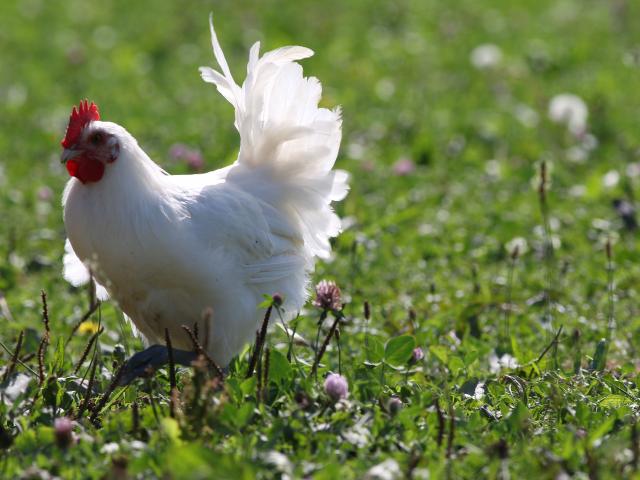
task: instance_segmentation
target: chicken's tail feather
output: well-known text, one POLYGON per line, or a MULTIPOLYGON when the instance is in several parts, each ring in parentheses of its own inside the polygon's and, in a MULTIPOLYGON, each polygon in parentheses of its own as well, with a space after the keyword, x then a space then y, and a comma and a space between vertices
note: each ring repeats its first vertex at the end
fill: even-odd
POLYGON ((348 173, 333 169, 341 139, 341 120, 339 107, 333 110, 317 107, 321 94, 321 84, 315 77, 304 77, 302 67, 295 61, 314 55, 311 50, 298 46, 285 47, 266 53, 259 59, 259 43, 254 44, 250 51, 246 79, 241 88, 236 84, 230 72, 210 19, 213 51, 223 73, 207 67, 200 67, 203 80, 216 85, 219 91, 235 108, 235 124, 240 134, 241 144, 238 160, 229 173, 227 179, 241 184, 257 197, 285 214, 288 220, 297 230, 296 235, 302 237, 309 257, 317 256, 325 258, 330 254, 329 238, 337 235, 340 230, 340 221, 331 207, 330 202, 343 199, 348 191, 348 173))

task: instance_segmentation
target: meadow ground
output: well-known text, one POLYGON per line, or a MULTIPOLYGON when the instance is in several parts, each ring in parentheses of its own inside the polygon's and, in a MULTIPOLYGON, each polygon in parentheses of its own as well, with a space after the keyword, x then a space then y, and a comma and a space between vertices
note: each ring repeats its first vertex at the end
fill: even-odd
MULTIPOLYGON (((352 1, 296 2, 162 2, 0 1, 0 290, 1 390, 0 413, 0 477, 5 478, 98 478, 128 474, 136 478, 391 478, 631 478, 638 475, 640 443, 636 422, 639 398, 638 351, 640 344, 638 235, 633 216, 640 175, 640 88, 640 3, 631 1, 561 0, 352 1), (74 332, 88 308, 88 291, 71 288, 60 276, 64 237, 59 199, 66 179, 58 149, 71 106, 86 96, 100 105, 103 118, 123 124, 157 162, 173 173, 220 167, 234 160, 238 144, 230 105, 210 86, 201 82, 196 67, 213 64, 206 21, 210 10, 236 79, 244 70, 249 46, 258 39, 266 50, 289 44, 305 45, 317 51, 303 66, 325 84, 323 105, 344 107, 344 135, 338 166, 352 173, 352 191, 338 209, 346 224, 331 261, 318 264, 314 280, 332 279, 341 287, 344 304, 339 339, 332 339, 316 376, 311 374, 313 348, 296 344, 289 362, 287 337, 277 325, 268 335, 259 377, 246 378, 250 348, 238 357, 221 387, 205 369, 179 370, 172 418, 167 370, 103 397, 122 359, 142 347, 114 303, 104 303, 74 332), (341 372, 349 383, 349 397, 335 404, 323 389, 328 371, 341 372), (46 292, 50 334, 43 324, 41 291, 46 292), (550 101, 567 92, 585 101, 564 97, 549 116, 550 101), (63 423, 61 417, 78 418, 70 439, 63 423), (413 347, 421 347, 425 357, 411 361, 413 347), (20 362, 10 361, 21 337, 20 362), (100 325, 103 333, 87 348, 100 325)), ((297 321, 297 332, 313 346, 321 310, 310 304, 297 321)), ((323 339, 334 319, 330 313, 320 329, 323 339)))

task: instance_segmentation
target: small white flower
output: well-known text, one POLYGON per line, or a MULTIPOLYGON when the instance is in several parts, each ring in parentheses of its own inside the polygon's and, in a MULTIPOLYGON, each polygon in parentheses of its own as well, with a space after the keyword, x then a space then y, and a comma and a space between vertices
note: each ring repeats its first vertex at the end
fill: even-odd
POLYGON ((586 194, 587 190, 585 186, 583 185, 573 185, 569 190, 569 195, 573 197, 578 198, 582 197, 586 194))
POLYGON ((591 134, 587 134, 583 136, 582 141, 582 145, 581 145, 585 150, 590 151, 594 150, 598 147, 599 143, 597 138, 593 135, 591 134))
POLYGON ((550 101, 548 115, 553 122, 558 123, 565 124, 573 135, 580 135, 585 133, 586 129, 588 114, 588 109, 586 103, 579 97, 573 94, 565 93, 554 96, 550 101))
POLYGON ((493 44, 482 44, 473 49, 470 55, 470 59, 473 66, 479 69, 488 69, 496 67, 502 61, 502 52, 500 48, 493 44))
POLYGON ((479 382, 476 386, 474 390, 474 393, 473 398, 477 400, 482 400, 482 399, 485 395, 485 385, 483 382, 479 382))
POLYGON ((494 159, 493 159, 486 161, 485 168, 485 173, 490 176, 495 178, 499 178, 501 175, 501 169, 499 161, 494 159))
POLYGON ((428 468, 416 468, 413 472, 412 477, 416 480, 429 480, 430 478, 430 472, 428 468))
POLYGON ((580 146, 575 146, 568 149, 566 153, 568 159, 575 163, 583 163, 587 160, 588 156, 588 151, 580 146))
POLYGON ((28 97, 28 90, 25 85, 19 83, 9 86, 7 90, 6 103, 9 106, 15 108, 22 106, 26 101, 28 97))
POLYGON ((482 400, 482 399, 485 395, 485 386, 484 382, 478 382, 475 387, 474 389, 474 393, 473 394, 469 394, 465 393, 464 396, 466 398, 478 400, 482 400))
POLYGON ((527 105, 523 104, 517 104, 514 110, 514 114, 518 121, 524 126, 528 128, 532 128, 538 125, 539 120, 539 116, 537 112, 533 109, 527 105))
POLYGON ((421 236, 428 236, 433 235, 436 231, 436 230, 433 225, 427 223, 423 223, 418 226, 418 234, 421 236))
POLYGON ((631 163, 627 165, 626 172, 627 176, 634 178, 640 176, 640 162, 635 162, 637 163, 631 163))
POLYGON ((101 453, 106 454, 111 454, 115 453, 119 451, 119 446, 116 442, 112 442, 104 444, 100 450, 101 453))
POLYGON ((371 436, 368 428, 362 425, 356 425, 348 430, 342 433, 342 438, 349 443, 359 448, 363 448, 369 444, 371 436))
POLYGON ((602 181, 603 181, 603 185, 607 188, 611 188, 616 186, 619 182, 620 178, 620 174, 615 170, 611 170, 605 174, 602 181))
POLYGON ((365 152, 365 146, 357 142, 353 142, 347 145, 347 155, 351 158, 356 160, 363 159, 365 152))
POLYGON ((137 440, 132 440, 129 444, 130 448, 134 450, 143 450, 147 448, 147 444, 141 441, 137 440))
POLYGON ((518 256, 521 256, 528 251, 528 244, 525 238, 521 237, 516 237, 506 243, 505 247, 508 254, 512 254, 517 249, 518 256))
POLYGON ((364 478, 368 480, 394 480, 402 478, 402 473, 399 464, 393 459, 387 459, 381 463, 371 468, 366 474, 364 478))
POLYGON ((501 370, 508 369, 513 369, 518 367, 519 365, 515 357, 508 354, 504 354, 499 357, 494 353, 492 352, 489 358, 490 369, 491 373, 498 374, 501 370))
POLYGON ((12 405, 15 400, 22 394, 26 391, 30 382, 31 378, 30 376, 22 373, 19 373, 4 390, 3 401, 8 405, 12 405))
POLYGON ((393 81, 387 78, 383 78, 378 81, 375 87, 375 90, 378 97, 383 100, 388 100, 392 97, 396 90, 393 81))
POLYGON ((610 221, 604 219, 596 218, 594 219, 593 219, 591 223, 592 227, 598 230, 602 231, 607 232, 611 229, 611 225, 610 221))
POLYGON ((450 215, 449 211, 442 209, 440 209, 436 214, 436 219, 441 222, 445 223, 449 220, 450 216, 450 215))
POLYGON ((293 469, 293 465, 287 456, 275 450, 268 451, 264 457, 265 462, 271 465, 279 472, 289 479, 293 469))

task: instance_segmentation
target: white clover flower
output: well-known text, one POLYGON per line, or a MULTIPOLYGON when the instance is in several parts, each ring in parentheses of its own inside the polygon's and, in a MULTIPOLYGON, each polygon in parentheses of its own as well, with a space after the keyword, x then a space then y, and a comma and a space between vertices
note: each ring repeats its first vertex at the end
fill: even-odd
POLYGON ((111 442, 104 444, 100 450, 100 453, 107 454, 112 454, 117 452, 121 449, 120 448, 118 444, 114 442, 111 442))
POLYGON ((579 146, 574 146, 569 148, 566 153, 567 159, 575 163, 583 163, 587 160, 588 156, 588 151, 583 148, 579 146))
POLYGON ((276 470, 282 474, 282 478, 290 478, 293 470, 293 466, 291 462, 287 456, 275 450, 271 450, 265 454, 264 458, 265 462, 273 466, 276 470))
POLYGON ((537 126, 539 122, 539 116, 537 112, 532 108, 527 105, 523 104, 519 104, 515 106, 514 111, 513 112, 517 120, 524 126, 528 128, 532 128, 537 126))
POLYGON ((147 444, 141 441, 137 440, 133 440, 129 442, 129 444, 130 448, 134 450, 143 450, 147 448, 147 444))
POLYGON ((471 50, 469 57, 471 64, 479 70, 485 70, 497 67, 502 61, 502 50, 498 46, 491 43, 484 43, 471 50))
POLYGON ((490 176, 495 178, 499 178, 501 175, 501 171, 500 162, 497 160, 493 159, 486 161, 485 167, 484 169, 486 174, 490 176))
POLYGON ((396 460, 392 459, 387 459, 381 463, 371 468, 366 474, 364 478, 368 480, 394 480, 402 478, 402 472, 399 465, 396 460))
POLYGON ((388 100, 392 97, 396 90, 395 85, 392 80, 387 78, 383 78, 378 81, 375 87, 376 95, 382 100, 388 100))
POLYGON ((587 124, 588 110, 586 103, 579 97, 573 94, 565 93, 554 96, 550 101, 548 113, 549 117, 553 122, 558 123, 565 124, 571 133, 575 135, 581 135, 585 133, 587 124))
POLYGON ((521 237, 516 237, 511 240, 505 244, 505 248, 508 254, 512 255, 516 250, 519 257, 528 251, 528 244, 525 238, 521 237))
POLYGON ((502 61, 502 52, 500 48, 493 44, 481 44, 473 49, 470 55, 471 64, 478 69, 488 69, 496 67, 502 61))
POLYGON ((599 144, 598 140, 594 135, 590 134, 587 134, 582 137, 581 147, 588 151, 592 151, 596 149, 597 148, 599 144))
POLYGON ((486 389, 485 387, 485 383, 483 382, 478 382, 474 390, 474 393, 472 397, 476 400, 481 400, 484 398, 486 389))
POLYGON ((640 162, 634 162, 636 163, 631 163, 627 165, 626 172, 627 176, 634 178, 640 176, 640 162))
POLYGON ((494 353, 492 352, 489 358, 489 364, 491 373, 496 374, 503 370, 508 369, 513 369, 518 367, 519 365, 516 358, 506 353, 499 357, 494 353))
POLYGON ((15 400, 22 394, 26 391, 31 380, 31 378, 28 374, 19 373, 12 380, 9 385, 4 388, 3 396, 2 400, 8 405, 12 405, 15 400))
POLYGON ((602 180, 603 184, 606 188, 610 188, 614 187, 618 184, 620 179, 620 175, 618 171, 614 170, 611 170, 604 175, 602 180))
POLYGON ((583 185, 579 184, 572 186, 569 190, 569 195, 575 198, 579 198, 584 196, 585 194, 586 196, 587 191, 586 187, 583 185))
POLYGON ((350 429, 342 433, 342 438, 349 443, 359 448, 363 448, 368 445, 371 439, 371 435, 368 428, 366 426, 357 424, 350 429))
POLYGON ((357 142, 353 142, 347 145, 347 155, 351 158, 357 160, 361 159, 364 157, 366 150, 363 144, 357 142))

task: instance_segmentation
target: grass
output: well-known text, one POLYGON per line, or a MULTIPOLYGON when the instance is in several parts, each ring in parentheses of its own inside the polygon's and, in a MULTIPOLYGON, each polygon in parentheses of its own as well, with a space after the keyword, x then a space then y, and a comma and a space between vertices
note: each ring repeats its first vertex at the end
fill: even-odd
MULTIPOLYGON (((220 2, 50 2, 25 0, 0 2, 2 61, 0 68, 0 334, 1 393, 0 410, 0 477, 43 478, 44 471, 63 478, 146 477, 183 478, 362 478, 373 467, 397 472, 397 478, 637 478, 640 453, 637 426, 640 328, 638 238, 611 205, 614 200, 636 201, 640 168, 637 79, 640 65, 639 5, 635 2, 487 0, 372 2, 220 2), (335 337, 328 344, 315 378, 313 349, 296 344, 288 359, 289 341, 273 317, 256 374, 246 379, 251 351, 249 346, 232 364, 223 385, 202 365, 176 371, 177 390, 172 393, 168 369, 105 396, 121 361, 141 346, 113 303, 102 304, 74 331, 90 308, 89 293, 69 286, 60 278, 64 232, 58 200, 67 177, 58 162, 59 143, 71 105, 86 97, 99 104, 103 118, 125 125, 155 160, 175 174, 189 168, 168 153, 177 142, 204 153, 206 168, 214 169, 234 160, 238 144, 230 106, 197 75, 197 66, 213 64, 206 21, 213 10, 219 35, 235 76, 243 73, 250 44, 260 39, 266 51, 286 44, 302 44, 317 51, 303 66, 325 84, 323 104, 344 106, 344 138, 338 165, 353 174, 351 194, 338 208, 348 227, 334 243, 335 258, 317 266, 315 280, 334 279, 341 288, 345 304, 339 329, 340 358, 335 337), (547 119, 549 99, 563 91, 580 95, 589 109, 586 141, 547 119), (499 64, 483 71, 470 64, 470 51, 484 43, 498 44, 504 56, 499 64), (323 377, 340 369, 349 383, 349 399, 335 404, 323 390, 323 377), (71 445, 53 431, 54 418, 78 417, 71 445), (424 349, 424 360, 408 362, 413 346, 424 349), (48 326, 44 325, 41 292, 46 291, 48 326)), ((297 332, 313 345, 321 310, 309 305, 296 323, 297 332)), ((334 320, 329 313, 320 333, 321 344, 334 320)))

